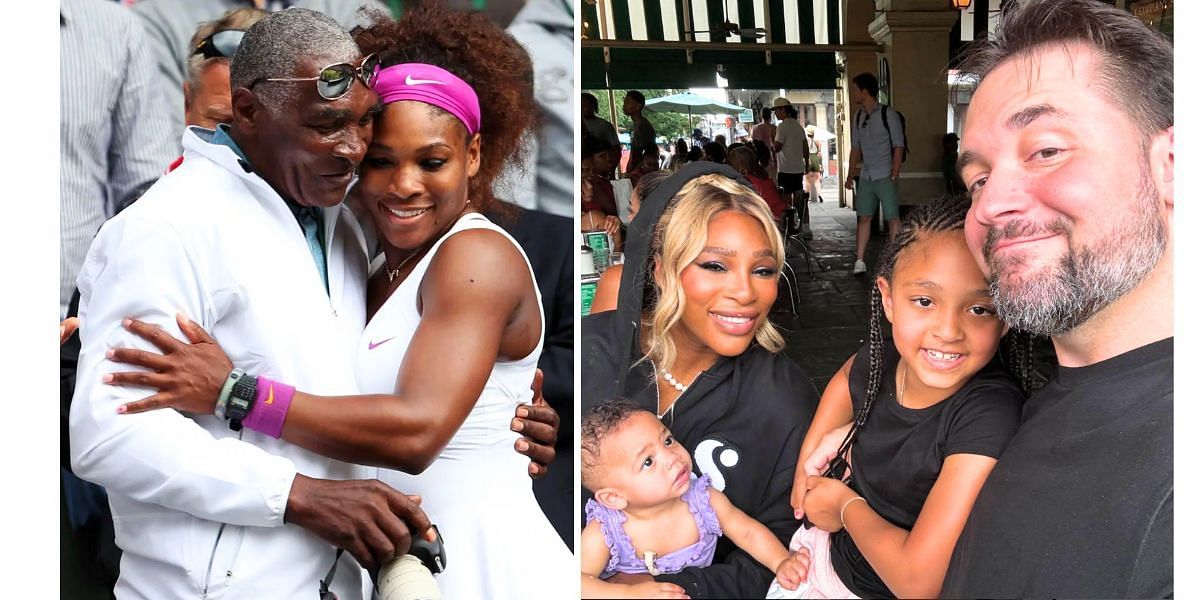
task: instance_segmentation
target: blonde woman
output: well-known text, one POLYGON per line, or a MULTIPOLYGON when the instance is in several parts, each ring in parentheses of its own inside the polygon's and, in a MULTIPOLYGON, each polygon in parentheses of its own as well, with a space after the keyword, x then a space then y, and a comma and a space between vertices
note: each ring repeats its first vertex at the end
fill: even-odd
MULTIPOLYGON (((583 319, 582 411, 620 396, 656 413, 694 458, 694 473, 708 476, 735 506, 766 526, 783 542, 795 527, 788 499, 794 464, 786 464, 801 443, 819 399, 814 386, 797 365, 781 353, 783 338, 767 318, 777 294, 779 272, 784 260, 783 244, 767 205, 731 167, 709 163, 688 164, 646 197, 629 231, 617 309, 583 319)), ((689 594, 710 597, 763 597, 774 575, 742 550, 720 548, 711 566, 657 576, 658 581, 678 585, 689 594)), ((641 575, 621 581, 632 584, 651 576, 641 575)))

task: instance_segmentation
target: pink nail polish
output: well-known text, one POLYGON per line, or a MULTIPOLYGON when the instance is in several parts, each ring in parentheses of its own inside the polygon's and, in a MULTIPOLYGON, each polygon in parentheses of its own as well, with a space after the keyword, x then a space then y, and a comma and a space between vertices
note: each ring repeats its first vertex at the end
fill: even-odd
POLYGON ((105 383, 111 383, 113 379, 113 378, 112 374, 106 374, 102 376, 102 381, 105 383))
POLYGON ((127 407, 124 405, 119 405, 117 409, 117 413, 119 414, 123 414, 127 412, 127 407))

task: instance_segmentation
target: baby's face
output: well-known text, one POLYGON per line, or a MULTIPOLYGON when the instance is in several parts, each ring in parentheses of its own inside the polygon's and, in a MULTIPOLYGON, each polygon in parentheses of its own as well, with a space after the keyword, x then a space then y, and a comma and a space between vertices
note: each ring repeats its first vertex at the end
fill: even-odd
POLYGON ((637 411, 618 430, 607 437, 602 451, 607 482, 605 486, 615 489, 625 497, 630 507, 634 508, 650 506, 680 497, 689 488, 692 468, 691 457, 683 445, 673 438, 669 430, 651 413, 637 411))

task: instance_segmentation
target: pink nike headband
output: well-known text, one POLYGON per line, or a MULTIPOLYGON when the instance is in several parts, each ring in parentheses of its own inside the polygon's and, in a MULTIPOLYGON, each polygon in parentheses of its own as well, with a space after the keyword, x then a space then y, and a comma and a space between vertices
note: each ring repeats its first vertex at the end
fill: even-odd
POLYGON ((404 63, 381 69, 377 75, 373 87, 383 104, 404 100, 413 100, 423 102, 444 109, 462 122, 471 134, 478 133, 480 126, 480 110, 478 97, 472 87, 460 78, 441 67, 420 63, 404 63))

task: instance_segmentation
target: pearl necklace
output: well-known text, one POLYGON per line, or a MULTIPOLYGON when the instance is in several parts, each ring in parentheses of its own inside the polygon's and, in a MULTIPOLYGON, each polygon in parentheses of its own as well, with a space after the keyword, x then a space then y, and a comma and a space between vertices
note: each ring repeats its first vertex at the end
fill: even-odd
POLYGON ((662 373, 663 379, 672 387, 681 393, 687 390, 690 385, 686 385, 677 380, 670 372, 664 370, 662 373))
POLYGON ((389 283, 392 283, 399 275, 401 270, 408 262, 419 254, 419 251, 415 251, 399 263, 394 269, 387 267, 385 262, 385 268, 389 283))

